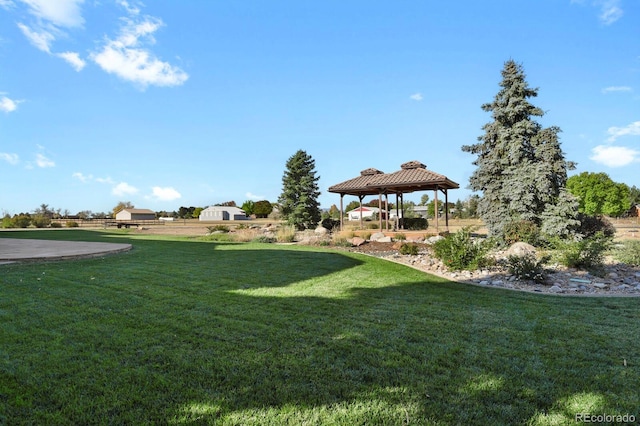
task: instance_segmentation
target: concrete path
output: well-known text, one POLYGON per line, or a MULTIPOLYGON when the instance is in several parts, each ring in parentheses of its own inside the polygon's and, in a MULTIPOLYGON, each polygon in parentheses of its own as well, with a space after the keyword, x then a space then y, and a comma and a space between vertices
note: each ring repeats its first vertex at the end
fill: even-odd
POLYGON ((131 250, 132 244, 92 242, 59 241, 27 239, 0 238, 0 264, 13 262, 72 259, 101 256, 131 250))

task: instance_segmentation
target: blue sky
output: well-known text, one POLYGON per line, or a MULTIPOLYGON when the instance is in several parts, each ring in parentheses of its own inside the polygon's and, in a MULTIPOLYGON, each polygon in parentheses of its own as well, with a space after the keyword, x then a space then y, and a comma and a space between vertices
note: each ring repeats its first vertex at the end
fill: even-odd
MULTIPOLYGON (((640 187, 640 4, 637 0, 450 1, 246 1, 0 0, 0 209, 3 214, 32 211, 44 204, 74 213, 79 211, 108 212, 120 201, 129 201, 139 208, 174 211, 181 206, 202 207, 227 201, 278 200, 287 159, 301 148, 315 159, 323 208, 339 203, 339 196, 326 192, 329 186, 354 177, 369 166, 391 173, 413 159, 459 183, 462 189, 449 192, 452 200, 467 198, 474 157, 461 151, 460 146, 474 143, 491 117, 480 108, 497 94, 503 65, 510 58, 523 65, 529 84, 540 92, 531 102, 547 112, 540 124, 560 126, 562 147, 568 159, 579 163, 576 171, 605 172, 615 181, 640 187)), ((404 198, 419 201, 421 192, 404 198)))

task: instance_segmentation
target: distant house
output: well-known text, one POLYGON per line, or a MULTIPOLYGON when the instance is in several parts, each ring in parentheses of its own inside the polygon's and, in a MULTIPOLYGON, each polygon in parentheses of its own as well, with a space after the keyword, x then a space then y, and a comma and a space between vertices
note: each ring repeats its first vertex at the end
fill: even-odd
POLYGON ((210 206, 201 211, 199 217, 199 221, 209 221, 232 220, 247 220, 248 218, 245 212, 241 209, 237 207, 227 206, 210 206))
MULTIPOLYGON (((360 220, 362 214, 362 219, 373 219, 375 215, 379 213, 380 209, 376 207, 372 207, 362 206, 347 212, 348 220, 353 221, 360 220)), ((382 211, 383 219, 386 212, 382 211)))
POLYGON ((118 220, 136 221, 147 220, 156 220, 156 215, 154 211, 147 209, 124 209, 116 214, 115 219, 118 220))

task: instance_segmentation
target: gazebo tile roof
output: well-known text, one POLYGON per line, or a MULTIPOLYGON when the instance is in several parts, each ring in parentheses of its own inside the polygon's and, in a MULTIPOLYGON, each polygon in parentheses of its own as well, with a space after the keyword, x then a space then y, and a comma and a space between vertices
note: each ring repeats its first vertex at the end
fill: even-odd
POLYGON ((425 165, 417 161, 411 161, 401 165, 401 170, 391 173, 383 173, 376 169, 367 169, 362 171, 360 176, 329 187, 329 192, 353 195, 365 195, 376 194, 383 190, 399 190, 405 192, 410 192, 419 190, 444 189, 455 189, 460 188, 458 184, 450 180, 445 176, 434 172, 427 169, 425 165))

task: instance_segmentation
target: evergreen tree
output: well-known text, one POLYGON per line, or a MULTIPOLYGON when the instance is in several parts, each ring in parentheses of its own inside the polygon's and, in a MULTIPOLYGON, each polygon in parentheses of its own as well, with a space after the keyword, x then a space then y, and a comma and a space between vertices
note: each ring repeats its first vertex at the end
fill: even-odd
POLYGON ((286 164, 286 169, 282 179, 283 187, 282 193, 278 200, 281 206, 281 213, 284 219, 290 224, 301 230, 308 228, 315 228, 321 218, 321 211, 317 199, 320 195, 318 184, 319 176, 316 178, 315 164, 315 160, 303 150, 299 150, 293 156, 289 158, 286 164))
POLYGON ((492 103, 482 105, 483 110, 491 113, 493 120, 483 126, 484 134, 478 138, 478 143, 461 147, 465 151, 478 156, 473 163, 477 167, 470 179, 470 189, 484 192, 478 206, 478 213, 485 223, 491 235, 501 238, 505 224, 515 221, 527 220, 535 223, 548 232, 564 235, 578 225, 572 198, 566 192, 567 170, 574 168, 574 164, 565 160, 558 137, 559 127, 544 128, 531 117, 541 117, 545 114, 541 109, 531 104, 528 99, 537 96, 538 90, 528 86, 522 66, 510 60, 505 63, 502 73, 501 89, 492 103), (561 220, 551 215, 551 211, 561 214, 561 220))

